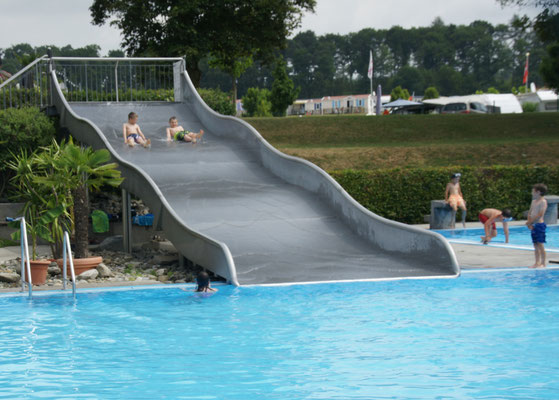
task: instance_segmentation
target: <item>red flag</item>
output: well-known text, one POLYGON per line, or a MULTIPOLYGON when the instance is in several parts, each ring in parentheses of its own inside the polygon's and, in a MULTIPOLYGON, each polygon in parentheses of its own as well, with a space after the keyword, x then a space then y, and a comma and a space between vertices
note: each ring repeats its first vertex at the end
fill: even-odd
POLYGON ((529 62, 527 57, 526 61, 524 73, 523 78, 523 84, 526 84, 528 80, 529 62))

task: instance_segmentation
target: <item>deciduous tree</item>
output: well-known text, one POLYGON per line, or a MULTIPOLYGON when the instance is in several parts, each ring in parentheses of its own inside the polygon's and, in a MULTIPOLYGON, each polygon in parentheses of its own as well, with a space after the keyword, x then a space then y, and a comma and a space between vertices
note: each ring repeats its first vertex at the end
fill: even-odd
POLYGON ((211 0, 153 0, 149 1, 131 0, 94 0, 90 9, 94 24, 101 25, 109 22, 121 30, 123 37, 123 45, 128 53, 136 55, 186 56, 188 70, 195 86, 199 86, 201 74, 199 63, 207 54, 212 57, 213 63, 232 75, 232 80, 250 65, 247 60, 254 58, 272 63, 276 50, 286 47, 288 35, 299 26, 303 11, 314 11, 315 0, 225 0, 218 3, 211 0))

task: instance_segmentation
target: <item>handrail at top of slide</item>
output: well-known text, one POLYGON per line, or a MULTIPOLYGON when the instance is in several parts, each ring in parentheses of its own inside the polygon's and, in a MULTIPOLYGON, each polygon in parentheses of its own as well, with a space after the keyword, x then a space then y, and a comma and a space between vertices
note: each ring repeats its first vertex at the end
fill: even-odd
POLYGON ((157 197, 166 213, 170 215, 176 224, 188 234, 198 238, 215 248, 215 250, 220 252, 228 275, 224 277, 233 285, 239 286, 234 261, 230 251, 226 244, 220 242, 189 228, 175 212, 169 204, 157 185, 148 174, 133 164, 121 158, 111 145, 104 135, 93 122, 85 118, 78 116, 72 109, 66 100, 60 87, 54 69, 51 73, 51 80, 53 84, 53 100, 56 106, 60 107, 59 112, 61 116, 61 122, 70 115, 76 121, 80 122, 89 128, 89 129, 110 153, 112 158, 116 161, 120 168, 131 172, 136 176, 133 178, 143 180, 150 187, 157 197))
POLYGON ((37 64, 47 59, 47 58, 46 54, 36 59, 13 75, 8 79, 0 84, 0 88, 1 88, 8 85, 8 84, 16 79, 28 71, 37 64))
MULTIPOLYGON (((342 216, 350 225, 355 224, 361 226, 366 225, 365 230, 372 229, 372 222, 375 221, 387 227, 408 233, 407 241, 412 245, 418 245, 416 238, 421 236, 430 238, 441 246, 448 254, 450 267, 456 276, 460 275, 460 268, 454 251, 447 240, 441 235, 435 232, 387 219, 372 212, 364 207, 348 194, 342 186, 323 170, 309 161, 282 153, 265 140, 257 130, 246 122, 236 117, 222 115, 216 112, 205 103, 193 85, 187 73, 184 69, 181 75, 188 88, 188 92, 193 94, 195 98, 194 105, 201 107, 203 112, 215 119, 222 122, 240 124, 258 141, 261 147, 261 157, 265 158, 270 156, 278 158, 283 167, 288 163, 298 164, 298 170, 307 169, 313 176, 324 182, 337 194, 337 199, 327 197, 332 206, 341 208, 342 216)), ((293 184, 303 186, 301 182, 296 182, 289 178, 288 168, 273 168, 268 164, 269 169, 272 173, 293 184)), ((183 89, 183 96, 188 102, 187 91, 183 89)), ((363 236, 368 236, 362 232, 357 233, 363 236)), ((315 184, 320 187, 320 181, 315 184)), ((392 243, 396 247, 399 243, 392 243)), ((202 119, 201 113, 197 116, 202 119)), ((308 189, 309 185, 303 185, 308 189)), ((264 165, 266 160, 262 159, 264 165)), ((313 191, 318 193, 318 189, 313 191)))

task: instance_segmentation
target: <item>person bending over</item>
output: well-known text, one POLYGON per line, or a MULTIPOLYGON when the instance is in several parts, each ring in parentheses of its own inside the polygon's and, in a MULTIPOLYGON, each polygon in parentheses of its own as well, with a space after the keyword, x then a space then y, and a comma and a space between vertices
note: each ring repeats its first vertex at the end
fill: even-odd
POLYGON ((505 235, 505 243, 509 243, 509 231, 508 224, 512 219, 512 214, 510 209, 505 209, 501 211, 497 209, 488 208, 481 211, 478 216, 480 221, 484 226, 485 236, 480 237, 483 244, 488 244, 493 238, 497 236, 497 231, 496 222, 502 222, 503 226, 503 230, 505 235))

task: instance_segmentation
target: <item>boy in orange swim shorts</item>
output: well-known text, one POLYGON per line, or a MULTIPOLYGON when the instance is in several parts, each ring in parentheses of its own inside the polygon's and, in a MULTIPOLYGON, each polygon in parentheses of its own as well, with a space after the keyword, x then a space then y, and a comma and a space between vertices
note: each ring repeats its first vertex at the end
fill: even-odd
POLYGON ((454 216, 452 226, 453 230, 455 227, 455 216, 458 208, 462 208, 462 222, 464 229, 465 227, 466 215, 467 211, 466 204, 462 194, 459 181, 461 176, 461 173, 456 173, 451 176, 451 181, 447 184, 445 192, 445 200, 450 206, 454 212, 454 216))

